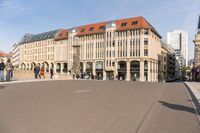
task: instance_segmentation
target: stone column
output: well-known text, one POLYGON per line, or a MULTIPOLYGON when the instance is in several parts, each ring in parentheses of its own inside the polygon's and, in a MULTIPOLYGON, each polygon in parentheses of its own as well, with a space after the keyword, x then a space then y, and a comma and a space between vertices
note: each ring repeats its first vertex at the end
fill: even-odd
POLYGON ((144 60, 142 58, 140 61, 140 81, 144 81, 144 60))
POLYGON ((54 73, 58 73, 56 71, 57 67, 57 63, 54 63, 54 67, 53 70, 54 68, 54 73))
POLYGON ((96 64, 94 60, 93 65, 93 70, 92 71, 93 75, 96 75, 96 64))
POLYGON ((130 61, 128 59, 127 61, 126 65, 127 63, 126 70, 126 80, 129 81, 130 81, 130 61))
POLYGON ((83 72, 86 72, 86 63, 87 62, 83 61, 83 72))
POLYGON ((151 81, 150 72, 150 60, 148 60, 148 81, 151 81))
POLYGON ((130 31, 128 31, 128 34, 126 40, 127 38, 127 57, 130 58, 130 37, 131 39, 130 35, 130 31))
POLYGON ((103 80, 106 80, 106 72, 104 68, 103 73, 103 80))
POLYGON ((61 66, 60 70, 61 68, 61 74, 63 74, 63 72, 64 66, 62 65, 65 65, 61 62, 60 64, 61 66))
POLYGON ((115 61, 115 65, 114 74, 114 79, 116 79, 116 77, 118 74, 118 63, 119 62, 115 61))

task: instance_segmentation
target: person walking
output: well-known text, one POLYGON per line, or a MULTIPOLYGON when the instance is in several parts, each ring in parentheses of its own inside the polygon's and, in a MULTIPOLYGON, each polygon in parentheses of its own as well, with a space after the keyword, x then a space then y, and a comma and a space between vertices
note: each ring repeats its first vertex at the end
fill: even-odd
POLYGON ((3 82, 4 82, 4 75, 5 63, 3 61, 5 60, 1 59, 0 68, 0 81, 3 82))
POLYGON ((40 73, 40 64, 38 64, 36 68, 36 71, 37 77, 41 78, 40 73))
POLYGON ((45 70, 43 65, 40 71, 40 77, 41 75, 44 79, 45 77, 45 70))
POLYGON ((38 66, 35 66, 34 69, 34 76, 36 80, 38 77, 37 71, 38 67, 37 69, 38 66))
POLYGON ((50 77, 52 80, 53 76, 53 68, 51 68, 50 71, 50 77))
POLYGON ((10 58, 8 58, 5 66, 6 66, 6 81, 10 81, 11 77, 12 68, 12 64, 10 58))

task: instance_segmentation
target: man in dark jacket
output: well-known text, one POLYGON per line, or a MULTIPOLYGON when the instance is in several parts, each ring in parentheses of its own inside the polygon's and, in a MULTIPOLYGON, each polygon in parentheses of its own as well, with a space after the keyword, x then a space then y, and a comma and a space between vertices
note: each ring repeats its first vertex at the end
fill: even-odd
POLYGON ((37 71, 37 66, 35 66, 34 69, 34 74, 36 80, 38 78, 37 71))
POLYGON ((4 64, 3 59, 1 59, 0 68, 0 81, 3 82, 4 80, 4 75, 5 63, 4 64))

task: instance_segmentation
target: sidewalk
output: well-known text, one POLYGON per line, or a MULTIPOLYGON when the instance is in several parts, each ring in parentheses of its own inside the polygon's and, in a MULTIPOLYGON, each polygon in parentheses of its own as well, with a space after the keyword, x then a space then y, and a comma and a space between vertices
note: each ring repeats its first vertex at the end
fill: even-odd
POLYGON ((200 113, 200 82, 185 82, 185 83, 188 88, 188 90, 190 94, 192 96, 192 100, 193 99, 199 113, 200 113))

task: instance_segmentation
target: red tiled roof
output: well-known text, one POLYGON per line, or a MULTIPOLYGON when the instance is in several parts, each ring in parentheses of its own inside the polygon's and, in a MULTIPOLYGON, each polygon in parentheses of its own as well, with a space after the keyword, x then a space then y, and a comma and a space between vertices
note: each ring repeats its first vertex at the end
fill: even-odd
MULTIPOLYGON (((116 31, 128 30, 139 29, 143 28, 152 30, 152 31, 160 37, 161 37, 155 29, 144 17, 140 16, 138 17, 129 18, 125 19, 113 20, 117 24, 116 31), (124 26, 122 26, 122 23, 126 23, 126 25, 124 26), (133 23, 135 24, 132 24, 133 23)), ((94 34, 103 33, 105 32, 105 29, 100 29, 100 26, 106 26, 106 23, 109 22, 108 20, 107 22, 103 22, 92 24, 85 25, 83 26, 79 26, 77 29, 77 34, 78 36, 94 34), (90 29, 91 27, 95 27, 94 28, 91 32, 90 29), (84 32, 83 30, 84 28, 84 32)))
POLYGON ((95 34, 104 33, 105 32, 105 28, 100 29, 101 26, 105 26, 104 27, 106 26, 106 22, 99 22, 101 23, 90 24, 82 26, 79 26, 77 29, 77 34, 78 36, 87 35, 95 34), (92 28, 93 26, 93 30, 90 30, 90 28, 92 28))
POLYGON ((68 38, 68 30, 66 29, 61 29, 57 34, 55 37, 54 41, 56 41, 63 40, 68 38))
POLYGON ((0 57, 12 57, 12 53, 8 53, 0 52, 0 57))

